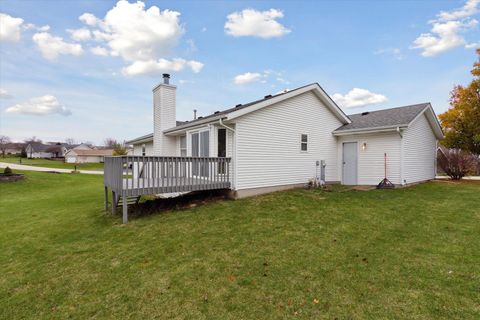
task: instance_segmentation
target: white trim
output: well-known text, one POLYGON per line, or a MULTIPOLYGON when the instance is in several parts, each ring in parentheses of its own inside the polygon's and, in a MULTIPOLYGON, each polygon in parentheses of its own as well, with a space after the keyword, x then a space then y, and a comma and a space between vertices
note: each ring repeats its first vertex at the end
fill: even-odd
POLYGON ((274 97, 236 111, 231 112, 226 115, 227 120, 232 120, 239 117, 271 105, 299 95, 309 91, 313 91, 326 105, 332 112, 332 113, 344 123, 347 124, 352 122, 343 112, 333 101, 317 83, 315 83, 302 88, 293 90, 284 94, 274 97))
POLYGON ((377 133, 380 132, 389 132, 393 131, 396 132, 398 128, 401 129, 405 129, 409 126, 407 125, 397 125, 393 126, 386 126, 373 128, 369 127, 370 128, 353 129, 337 131, 334 131, 332 134, 335 136, 341 136, 357 134, 377 133))

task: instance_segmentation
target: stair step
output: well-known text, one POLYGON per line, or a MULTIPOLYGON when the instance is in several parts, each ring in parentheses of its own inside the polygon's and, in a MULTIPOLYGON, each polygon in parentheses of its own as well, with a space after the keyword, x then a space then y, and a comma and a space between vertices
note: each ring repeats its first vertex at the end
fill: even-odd
MULTIPOLYGON (((136 197, 128 197, 127 200, 127 205, 139 204, 138 203, 140 199, 140 196, 136 197)), ((119 207, 123 206, 123 198, 120 198, 117 204, 117 207, 119 207)))

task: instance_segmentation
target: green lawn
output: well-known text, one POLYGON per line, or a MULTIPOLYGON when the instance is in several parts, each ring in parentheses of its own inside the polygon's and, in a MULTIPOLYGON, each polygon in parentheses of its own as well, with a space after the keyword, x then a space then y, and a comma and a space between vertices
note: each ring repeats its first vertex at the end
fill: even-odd
POLYGON ((12 163, 50 168, 73 169, 76 167, 79 170, 103 170, 103 163, 82 163, 78 164, 66 163, 60 160, 40 159, 29 159, 17 157, 0 157, 0 162, 12 163))
POLYGON ((187 209, 159 213, 132 219, 128 225, 121 225, 121 217, 104 214, 102 177, 86 175, 27 173, 27 181, 0 185, 0 318, 5 319, 130 319, 322 319, 480 319, 480 183, 435 182, 397 190, 352 191, 337 187, 332 193, 313 190, 295 190, 235 201, 224 200, 187 209))

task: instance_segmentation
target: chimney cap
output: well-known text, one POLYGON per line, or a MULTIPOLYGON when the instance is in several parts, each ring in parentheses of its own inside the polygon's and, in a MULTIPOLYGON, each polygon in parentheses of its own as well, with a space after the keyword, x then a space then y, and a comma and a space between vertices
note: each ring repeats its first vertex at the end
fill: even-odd
POLYGON ((162 74, 163 78, 170 78, 170 74, 166 73, 162 74))

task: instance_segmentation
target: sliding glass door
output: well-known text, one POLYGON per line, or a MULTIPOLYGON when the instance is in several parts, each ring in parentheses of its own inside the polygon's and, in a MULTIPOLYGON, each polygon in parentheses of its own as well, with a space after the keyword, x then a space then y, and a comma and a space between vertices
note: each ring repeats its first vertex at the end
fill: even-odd
MULTIPOLYGON (((200 131, 202 132, 193 133, 191 136, 192 142, 191 140, 192 157, 209 157, 209 131, 200 131)), ((193 175, 205 177, 209 177, 209 171, 208 162, 199 160, 192 168, 193 175)))

